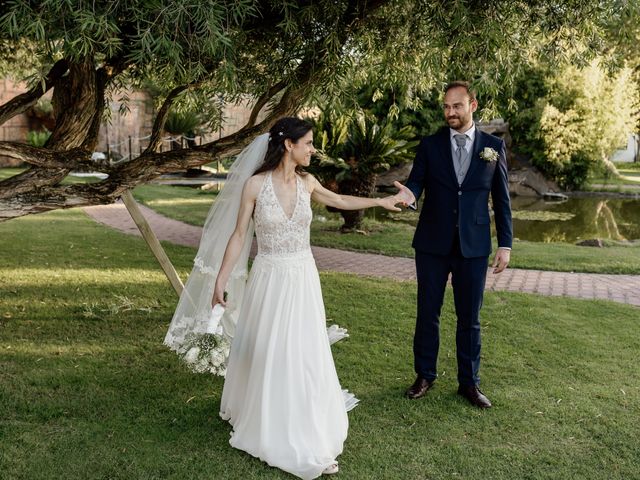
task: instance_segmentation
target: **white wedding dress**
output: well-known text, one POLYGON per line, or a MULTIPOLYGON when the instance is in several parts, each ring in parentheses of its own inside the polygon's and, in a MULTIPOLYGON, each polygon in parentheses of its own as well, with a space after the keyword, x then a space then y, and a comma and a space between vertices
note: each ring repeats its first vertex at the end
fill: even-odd
POLYGON ((255 205, 254 218, 258 247, 258 252, 249 275, 230 352, 219 414, 233 426, 230 444, 274 466, 304 479, 314 479, 321 475, 323 470, 333 464, 342 451, 348 428, 347 411, 358 402, 353 396, 341 390, 331 353, 318 272, 310 249, 309 236, 311 218, 310 195, 300 177, 296 176, 297 191, 295 208, 289 219, 278 200, 273 186, 271 172, 267 172, 255 205))

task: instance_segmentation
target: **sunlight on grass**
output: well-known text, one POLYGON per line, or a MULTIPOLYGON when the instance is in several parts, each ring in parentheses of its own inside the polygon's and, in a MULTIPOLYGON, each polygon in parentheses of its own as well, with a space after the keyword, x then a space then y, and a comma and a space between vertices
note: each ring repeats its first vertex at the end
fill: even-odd
POLYGON ((640 184, 640 173, 634 173, 620 172, 622 173, 621 178, 626 181, 628 181, 632 183, 636 183, 640 184))
MULTIPOLYGON (((39 279, 45 276, 59 279, 69 286, 78 285, 82 285, 88 282, 95 286, 105 286, 111 284, 116 277, 120 285, 153 284, 162 283, 165 279, 163 272, 159 269, 139 268, 141 269, 121 268, 114 270, 90 268, 80 269, 69 268, 65 267, 64 271, 52 271, 48 268, 34 267, 24 266, 26 267, 13 269, 9 268, 2 270, 7 275, 16 275, 15 280, 15 285, 27 286, 32 285, 34 286, 40 283, 39 279)), ((110 258, 104 258, 101 260, 107 260, 110 258)))
POLYGON ((209 208, 212 204, 212 198, 202 198, 200 199, 172 199, 162 200, 164 199, 153 200, 148 202, 149 206, 161 206, 174 205, 178 206, 189 205, 207 205, 209 208))
POLYGON ((18 174, 21 173, 27 169, 24 168, 3 167, 5 168, 0 168, 0 180, 5 180, 3 179, 9 178, 18 174))
POLYGON ((20 342, 22 343, 10 348, 14 353, 18 353, 28 355, 35 359, 36 364, 44 357, 61 356, 78 356, 103 354, 106 350, 104 346, 98 344, 80 343, 74 343, 73 345, 65 344, 58 344, 52 343, 43 345, 41 344, 20 342))
POLYGON ((206 191, 194 188, 151 184, 137 186, 132 192, 136 200, 154 209, 161 214, 180 221, 199 226, 203 225, 209 210, 218 193, 210 190, 206 191))

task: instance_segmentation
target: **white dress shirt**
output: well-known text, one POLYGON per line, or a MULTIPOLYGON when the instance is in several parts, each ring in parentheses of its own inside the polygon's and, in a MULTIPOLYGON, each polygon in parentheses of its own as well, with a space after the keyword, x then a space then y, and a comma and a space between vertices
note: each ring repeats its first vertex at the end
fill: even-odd
POLYGON ((466 143, 464 147, 466 152, 469 153, 472 147, 475 138, 476 130, 475 123, 473 123, 471 127, 465 132, 459 132, 456 130, 450 128, 450 140, 453 153, 458 149, 457 144, 454 138, 454 135, 460 134, 468 136, 466 143))

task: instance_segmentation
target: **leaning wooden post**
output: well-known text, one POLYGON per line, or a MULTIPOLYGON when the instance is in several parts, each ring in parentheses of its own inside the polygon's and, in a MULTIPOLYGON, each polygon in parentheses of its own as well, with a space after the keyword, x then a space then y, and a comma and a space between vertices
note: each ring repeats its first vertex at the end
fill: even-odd
POLYGON ((141 233, 143 237, 153 253, 178 296, 180 296, 184 287, 176 271, 166 253, 143 215, 130 191, 126 191, 121 197, 126 207, 141 233))

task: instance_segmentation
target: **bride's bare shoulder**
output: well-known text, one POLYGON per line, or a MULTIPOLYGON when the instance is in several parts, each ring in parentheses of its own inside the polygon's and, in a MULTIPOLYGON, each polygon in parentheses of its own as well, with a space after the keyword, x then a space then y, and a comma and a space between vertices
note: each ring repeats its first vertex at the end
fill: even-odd
POLYGON ((251 183, 261 185, 266 177, 267 173, 268 172, 261 172, 250 177, 247 181, 247 183, 251 183))
POLYGON ((307 172, 305 172, 305 173, 301 178, 305 186, 305 187, 310 194, 313 193, 313 192, 316 187, 318 183, 317 179, 311 174, 307 172))
POLYGON ((259 191, 266 177, 266 173, 260 173, 250 177, 245 183, 245 189, 253 193, 257 194, 259 191))

